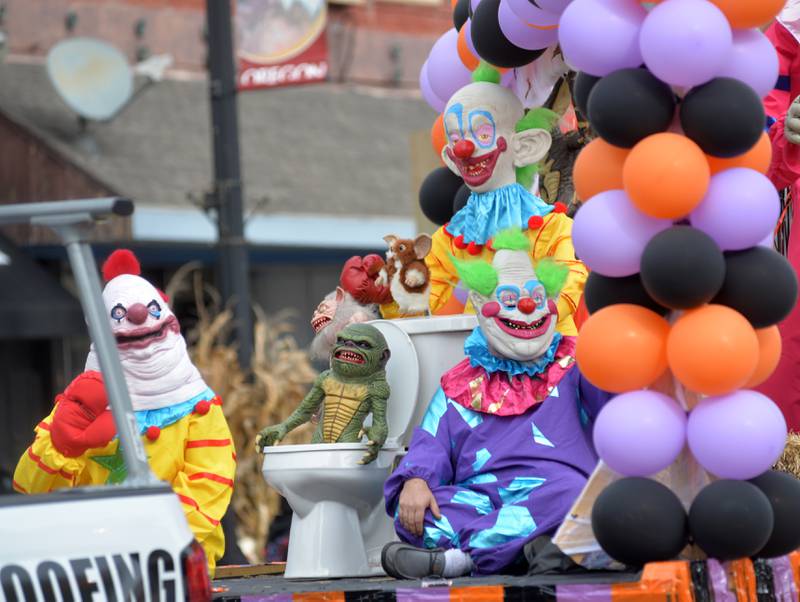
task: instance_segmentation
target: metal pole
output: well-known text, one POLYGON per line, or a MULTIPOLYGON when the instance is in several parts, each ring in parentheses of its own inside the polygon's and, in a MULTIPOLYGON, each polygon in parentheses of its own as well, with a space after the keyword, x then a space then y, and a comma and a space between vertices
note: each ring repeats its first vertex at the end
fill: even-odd
POLYGON ((150 469, 138 431, 137 424, 120 362, 116 345, 102 300, 102 290, 89 245, 81 238, 79 228, 74 226, 55 228, 64 240, 80 299, 88 325, 90 335, 95 347, 121 447, 127 471, 126 485, 133 486, 151 484, 158 482, 150 469))
POLYGON ((208 57, 215 181, 214 194, 218 215, 219 248, 218 283, 224 299, 233 302, 236 339, 240 364, 244 370, 249 369, 253 346, 253 334, 249 288, 249 266, 247 246, 244 236, 242 189, 240 166, 236 88, 232 33, 230 0, 206 0, 208 43, 208 57))

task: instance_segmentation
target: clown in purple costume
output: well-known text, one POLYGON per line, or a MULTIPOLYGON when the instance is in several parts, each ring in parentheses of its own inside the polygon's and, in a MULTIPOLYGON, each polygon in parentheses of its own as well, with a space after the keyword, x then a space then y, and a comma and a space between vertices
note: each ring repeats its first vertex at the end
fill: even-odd
MULTIPOLYGON (((511 236, 510 249, 501 249, 503 238, 498 236, 492 269, 496 277, 486 282, 467 266, 461 266, 462 278, 470 286, 480 325, 465 342, 466 359, 442 376, 441 385, 430 404, 421 426, 415 430, 409 451, 385 485, 386 510, 394 518, 399 539, 419 549, 461 550, 467 563, 447 572, 443 565, 426 572, 448 576, 501 573, 518 560, 526 543, 541 535, 552 535, 562 522, 598 462, 591 441, 591 423, 610 396, 591 385, 580 374, 574 362, 575 338, 556 334, 558 278, 534 271, 518 237, 511 236), (403 517, 403 492, 409 483, 425 491, 424 481, 434 500, 424 511, 421 529, 409 528, 408 503, 403 517)), ((384 568, 393 576, 422 577, 411 569, 402 569, 404 560, 385 556, 384 568)), ((491 271, 481 268, 484 276, 491 271)))

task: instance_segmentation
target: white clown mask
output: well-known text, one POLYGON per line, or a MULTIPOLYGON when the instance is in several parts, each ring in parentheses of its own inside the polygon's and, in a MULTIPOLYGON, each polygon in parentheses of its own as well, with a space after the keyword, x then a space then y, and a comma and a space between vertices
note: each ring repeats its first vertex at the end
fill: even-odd
POLYGON ((474 192, 487 192, 516 182, 516 168, 534 164, 541 160, 548 152, 551 142, 550 133, 543 129, 531 129, 516 133, 515 128, 524 115, 523 105, 512 92, 499 85, 488 82, 477 82, 465 86, 452 96, 443 113, 444 126, 447 143, 442 152, 442 158, 452 171, 463 178, 467 186, 474 192))
MULTIPOLYGON (((107 283, 102 294, 106 311, 116 343, 124 374, 135 410, 155 409, 184 402, 209 389, 191 360, 177 320, 164 295, 149 282, 140 276, 139 262, 129 250, 114 251, 103 266, 103 276, 107 283)), ((86 361, 86 370, 101 370, 93 345, 86 361)))
POLYGON ((470 299, 478 314, 478 321, 492 354, 522 362, 534 361, 549 349, 554 337, 558 320, 557 299, 568 272, 568 268, 549 259, 541 260, 534 270, 527 246, 528 240, 520 231, 514 233, 498 235, 493 244, 497 250, 491 265, 484 261, 463 262, 456 260, 456 266, 464 284, 470 289, 470 299), (507 244, 513 248, 503 248, 507 244))

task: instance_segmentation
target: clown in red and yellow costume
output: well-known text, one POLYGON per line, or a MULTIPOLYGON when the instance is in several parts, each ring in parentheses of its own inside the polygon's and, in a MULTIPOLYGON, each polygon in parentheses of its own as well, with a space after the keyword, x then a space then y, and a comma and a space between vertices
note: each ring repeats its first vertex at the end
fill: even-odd
POLYGON ((530 254, 533 259, 553 258, 569 268, 569 275, 558 301, 558 331, 565 335, 577 335, 573 317, 581 297, 587 276, 587 269, 575 256, 571 238, 572 220, 564 214, 565 207, 548 205, 524 185, 526 170, 544 158, 551 145, 550 130, 557 116, 543 109, 535 109, 525 114, 521 102, 510 91, 490 81, 477 81, 461 89, 450 99, 442 116, 447 142, 442 151, 442 159, 449 168, 463 179, 471 194, 465 206, 432 235, 432 249, 425 259, 431 278, 430 310, 433 314, 473 312, 452 260, 482 259, 490 262, 494 256, 492 239, 498 232, 510 228, 522 229, 530 244, 530 254))
MULTIPOLYGON (((236 462, 233 441, 221 407, 221 399, 211 391, 190 359, 177 320, 162 293, 140 276, 139 263, 130 251, 120 250, 112 254, 103 267, 103 276, 107 283, 103 295, 146 454, 156 477, 170 484, 180 500, 189 526, 206 553, 211 574, 224 551, 224 536, 220 522, 231 499, 236 462)), ((14 477, 14 489, 25 494, 42 493, 64 488, 118 483, 124 480, 126 471, 95 352, 91 348, 84 371, 57 397, 53 411, 37 425, 35 439, 19 461, 14 477)))

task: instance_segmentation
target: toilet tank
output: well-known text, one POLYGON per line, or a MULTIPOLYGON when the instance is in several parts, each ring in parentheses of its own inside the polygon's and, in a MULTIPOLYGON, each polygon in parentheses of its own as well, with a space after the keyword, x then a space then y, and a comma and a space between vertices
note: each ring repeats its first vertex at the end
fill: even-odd
POLYGON ((371 322, 381 330, 398 328, 409 338, 413 352, 398 345, 392 351, 392 358, 387 365, 387 376, 389 383, 403 381, 403 386, 394 386, 387 414, 391 436, 397 437, 397 444, 404 447, 408 445, 415 427, 420 424, 430 401, 439 386, 441 375, 453 367, 465 357, 463 348, 465 340, 478 323, 475 315, 436 316, 371 322), (415 396, 406 384, 414 380, 418 381, 415 396), (407 374, 412 365, 416 365, 416 374, 407 374), (407 360, 401 362, 398 355, 406 353, 407 360))

